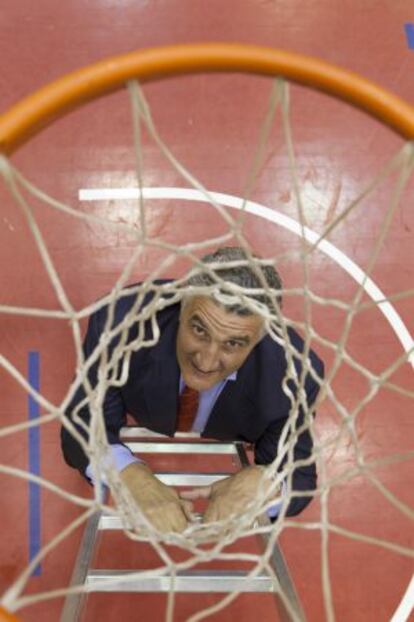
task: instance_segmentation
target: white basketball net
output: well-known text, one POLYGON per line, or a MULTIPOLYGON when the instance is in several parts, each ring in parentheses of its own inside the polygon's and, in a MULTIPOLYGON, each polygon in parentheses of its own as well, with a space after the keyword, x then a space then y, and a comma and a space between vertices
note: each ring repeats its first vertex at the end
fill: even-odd
MULTIPOLYGON (((76 376, 62 403, 54 405, 33 388, 18 369, 4 356, 0 357, 2 369, 12 376, 21 390, 30 394, 39 404, 43 413, 35 425, 53 421, 62 422, 65 409, 78 386, 83 383, 92 410, 89 445, 67 420, 66 425, 78 439, 96 472, 105 476, 116 502, 115 507, 104 504, 99 483, 89 497, 75 496, 47 479, 6 464, 0 464, 1 474, 35 482, 79 507, 79 517, 47 544, 3 595, 2 604, 11 611, 17 611, 40 600, 82 591, 82 585, 38 594, 24 594, 25 586, 36 565, 97 510, 120 516, 131 540, 147 541, 165 562, 157 571, 160 576, 191 568, 201 561, 239 559, 254 562, 251 577, 265 570, 274 575, 269 560, 274 544, 286 528, 320 532, 322 544, 322 577, 326 619, 335 620, 335 602, 332 594, 329 544, 332 534, 388 550, 396 555, 413 557, 413 550, 406 544, 344 528, 330 520, 329 502, 334 489, 340 486, 346 496, 346 484, 361 476, 368 479, 374 488, 382 494, 384 504, 391 504, 408 519, 413 519, 414 511, 384 484, 376 472, 379 467, 397 469, 400 463, 413 459, 413 453, 390 454, 382 460, 370 460, 361 449, 357 422, 381 391, 391 391, 411 404, 414 392, 393 381, 398 370, 414 362, 413 342, 393 306, 393 301, 413 296, 413 288, 385 297, 370 279, 414 165, 414 146, 406 144, 353 201, 318 235, 308 228, 291 135, 288 91, 284 81, 275 81, 246 184, 244 199, 233 213, 226 205, 227 198, 211 193, 180 164, 158 134, 142 91, 135 81, 129 85, 134 121, 134 140, 136 153, 137 205, 136 218, 127 223, 115 217, 111 220, 64 204, 48 196, 32 184, 5 158, 0 159, 2 175, 19 208, 23 211, 61 307, 57 313, 37 308, 0 306, 0 313, 15 315, 17 323, 22 316, 65 319, 70 322, 76 353, 76 376), (141 340, 125 345, 125 337, 132 324, 152 318, 154 334, 158 340, 155 312, 164 306, 180 300, 184 278, 164 285, 154 285, 153 280, 166 274, 178 255, 187 258, 196 268, 202 255, 220 246, 237 244, 250 252, 250 263, 257 272, 261 260, 252 258, 254 252, 247 239, 244 224, 248 213, 258 213, 259 207, 249 200, 264 162, 268 140, 278 109, 281 117, 298 217, 284 225, 300 235, 299 249, 266 258, 261 262, 274 264, 284 278, 283 263, 300 261, 302 266, 302 286, 290 288, 285 276, 283 298, 303 296, 303 319, 297 320, 257 305, 234 285, 229 287, 236 297, 264 317, 268 331, 274 339, 286 347, 289 377, 284 379, 284 389, 289 394, 287 380, 292 379, 298 385, 297 397, 291 396, 291 415, 275 461, 268 469, 274 473, 287 458, 274 483, 275 488, 292 473, 292 451, 297 435, 295 423, 300 407, 307 408, 302 378, 295 377, 293 359, 297 354, 285 338, 287 327, 292 326, 303 335, 306 346, 301 360, 305 371, 311 370, 306 352, 319 346, 332 353, 332 362, 327 369, 317 402, 318 418, 305 417, 314 441, 314 457, 318 471, 319 520, 310 522, 304 517, 287 519, 285 515, 291 496, 289 484, 278 520, 272 525, 260 519, 269 503, 259 497, 243 514, 223 525, 195 523, 185 533, 160 536, 134 506, 110 460, 105 459, 108 449, 102 412, 103 399, 108 384, 121 386, 126 380, 131 352, 152 345, 141 340), (75 309, 56 269, 30 204, 30 197, 36 197, 55 210, 63 212, 92 225, 105 223, 135 236, 136 244, 112 291, 98 302, 80 310, 75 309), (227 224, 227 232, 213 239, 178 246, 150 236, 147 224, 147 197, 156 195, 156 189, 142 189, 141 127, 148 132, 172 167, 182 175, 193 200, 205 200, 227 224), (349 261, 342 263, 358 282, 349 302, 323 296, 311 286, 310 272, 314 258, 320 253, 331 254, 332 246, 327 238, 358 210, 368 196, 393 175, 395 186, 368 262, 363 271, 349 261), (150 247, 165 250, 165 259, 153 268, 151 276, 133 290, 143 297, 150 289, 155 296, 143 310, 132 309, 121 324, 104 332, 97 349, 87 361, 83 358, 80 322, 107 303, 113 311, 115 301, 126 293, 126 285, 137 280, 133 271, 139 256, 150 247), (347 347, 349 335, 361 313, 376 307, 395 326, 399 323, 400 355, 379 373, 375 373, 351 354, 347 347), (350 406, 339 399, 332 385, 344 366, 365 379, 367 390, 350 406), (313 322, 314 310, 322 307, 343 311, 345 319, 341 333, 332 340, 318 333, 313 322), (245 534, 268 533, 265 549, 258 554, 225 552, 226 546, 245 534), (352 467, 331 476, 329 466, 345 437, 355 460, 352 467), (167 544, 175 544, 189 552, 189 561, 174 564, 166 550, 167 544), (99 356, 99 383, 92 388, 87 381, 87 370, 99 356), (122 337, 109 358, 108 345, 116 334, 122 337), (327 433, 320 433, 330 416, 334 422, 327 433), (119 361, 123 361, 119 375, 115 374, 119 361), (167 303, 162 295, 166 293, 172 294, 167 303), (202 547, 207 542, 215 542, 211 548, 202 547)), ((219 598, 216 605, 191 616, 191 622, 204 619, 223 608, 238 596, 236 592, 219 598)), ((0 429, 0 437, 11 439, 34 423, 19 421, 0 429)), ((165 620, 174 620, 174 585, 172 581, 165 620)), ((281 597, 288 609, 290 604, 282 592, 281 597)), ((145 578, 146 572, 139 572, 136 577, 145 578)), ((402 599, 407 586, 401 586, 402 599)), ((274 577, 275 591, 280 589, 274 577)), ((272 295, 263 283, 263 290, 272 295)))

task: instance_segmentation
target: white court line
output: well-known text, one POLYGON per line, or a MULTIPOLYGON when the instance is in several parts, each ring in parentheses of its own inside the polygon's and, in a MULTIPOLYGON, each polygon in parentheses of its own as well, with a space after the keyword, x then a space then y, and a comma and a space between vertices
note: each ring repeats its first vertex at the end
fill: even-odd
MULTIPOLYGON (((379 302, 387 298, 371 278, 367 278, 365 272, 346 255, 330 242, 322 239, 317 248, 333 260, 355 280, 358 284, 362 284, 369 297, 376 303, 394 331, 405 352, 409 353, 409 361, 414 369, 414 340, 400 316, 391 303, 387 301, 379 302)), ((194 189, 171 187, 142 188, 143 199, 174 199, 194 201, 208 203, 207 196, 200 191, 194 189)), ((245 207, 246 212, 253 214, 283 227, 298 236, 302 236, 302 227, 297 221, 275 210, 253 201, 248 201, 245 207)), ((93 188, 79 190, 79 201, 117 200, 138 199, 141 191, 137 188, 93 188)), ((207 191, 213 200, 222 205, 236 209, 241 209, 244 203, 242 198, 222 193, 207 191)), ((303 236, 309 243, 316 243, 320 235, 307 227, 303 227, 303 236)))
POLYGON ((390 621, 391 622, 406 622, 409 618, 414 609, 414 575, 396 611, 390 621))

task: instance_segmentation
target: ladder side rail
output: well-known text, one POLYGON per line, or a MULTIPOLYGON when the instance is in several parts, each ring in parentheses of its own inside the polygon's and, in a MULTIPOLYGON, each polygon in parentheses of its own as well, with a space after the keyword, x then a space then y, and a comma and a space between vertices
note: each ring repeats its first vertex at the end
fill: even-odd
MULTIPOLYGON (((292 579, 289 572, 288 567, 278 543, 275 542, 270 559, 270 564, 278 580, 281 590, 287 599, 294 614, 293 619, 276 590, 274 593, 277 607, 280 616, 281 622, 306 622, 306 617, 292 579)), ((242 468, 250 466, 249 458, 248 458, 244 444, 239 442, 235 442, 238 459, 242 468)), ((257 537, 261 541, 261 545, 264 549, 268 546, 269 538, 269 534, 261 534, 257 537)), ((270 526, 271 522, 268 516, 265 514, 259 518, 259 524, 270 526)))

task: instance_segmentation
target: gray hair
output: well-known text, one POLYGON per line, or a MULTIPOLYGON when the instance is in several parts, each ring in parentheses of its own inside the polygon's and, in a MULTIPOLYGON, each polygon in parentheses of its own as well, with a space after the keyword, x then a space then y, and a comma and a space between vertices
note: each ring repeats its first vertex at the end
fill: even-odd
MULTIPOLYGON (((252 256, 258 261, 252 266, 248 253, 240 247, 223 247, 218 249, 213 253, 204 256, 200 261, 204 264, 223 264, 223 267, 214 266, 211 272, 224 282, 219 284, 219 292, 223 294, 238 296, 224 287, 227 282, 246 289, 259 289, 263 290, 265 286, 274 291, 272 298, 262 292, 258 293, 248 292, 241 294, 246 297, 265 305, 271 310, 275 309, 274 298, 280 308, 282 303, 281 291, 282 287, 282 281, 276 269, 271 265, 264 265, 256 255, 252 256), (234 263, 237 265, 226 265, 234 263)), ((196 287, 208 287, 218 283, 212 274, 199 268, 192 272, 187 280, 186 285, 196 287)), ((248 315, 254 313, 251 309, 241 303, 223 304, 228 311, 241 315, 248 315)))

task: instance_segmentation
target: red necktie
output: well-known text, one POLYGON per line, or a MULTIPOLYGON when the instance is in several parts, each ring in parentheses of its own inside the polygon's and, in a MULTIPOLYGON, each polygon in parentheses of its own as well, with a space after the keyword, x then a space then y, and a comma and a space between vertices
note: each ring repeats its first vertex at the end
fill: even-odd
POLYGON ((191 431, 195 417, 197 413, 199 400, 199 392, 187 386, 185 386, 179 398, 177 418, 176 431, 191 431))

